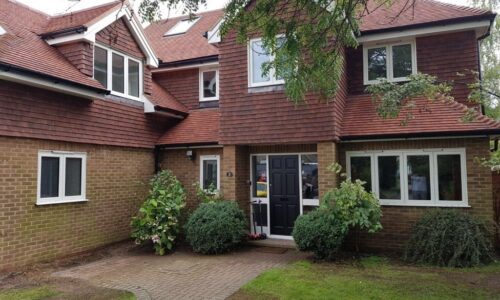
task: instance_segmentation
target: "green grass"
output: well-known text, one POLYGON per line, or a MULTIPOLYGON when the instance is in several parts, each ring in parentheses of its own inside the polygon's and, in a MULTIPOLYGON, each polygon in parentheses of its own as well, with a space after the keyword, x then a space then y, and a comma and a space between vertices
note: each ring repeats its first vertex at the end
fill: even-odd
POLYGON ((43 286, 39 287, 35 287, 19 289, 11 289, 3 291, 0 291, 0 300, 31 300, 46 299, 60 294, 59 292, 48 286, 43 286))
POLYGON ((266 299, 397 299, 437 299, 441 300, 452 299, 500 299, 500 264, 466 270, 437 269, 429 267, 407 266, 391 262, 387 259, 378 257, 370 257, 353 262, 340 264, 326 263, 314 264, 307 261, 301 261, 287 267, 269 270, 246 285, 233 298, 266 299))
POLYGON ((9 289, 0 291, 0 300, 31 300, 54 299, 52 298, 61 299, 74 299, 83 300, 83 299, 98 300, 135 300, 136 298, 134 294, 128 291, 108 290, 102 290, 98 292, 93 292, 89 294, 71 293, 64 293, 51 286, 46 285, 35 287, 9 289))

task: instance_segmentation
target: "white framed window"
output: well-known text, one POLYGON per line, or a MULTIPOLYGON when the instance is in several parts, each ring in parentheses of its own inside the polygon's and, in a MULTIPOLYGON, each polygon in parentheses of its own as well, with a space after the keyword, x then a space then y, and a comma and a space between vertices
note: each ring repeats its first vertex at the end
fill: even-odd
POLYGON ((381 79, 386 79, 391 82, 400 82, 409 80, 409 76, 417 73, 416 44, 414 40, 408 41, 386 44, 363 45, 363 68, 364 84, 366 85, 379 83, 381 79))
POLYGON ((199 81, 200 85, 199 89, 200 95, 200 101, 212 101, 219 100, 219 70, 214 68, 210 69, 200 69, 199 76, 199 81))
POLYGON ((111 49, 101 46, 94 46, 94 78, 115 95, 141 101, 141 96, 143 92, 143 67, 141 61, 111 49))
POLYGON ((206 190, 213 186, 216 190, 220 190, 220 155, 201 155, 200 158, 200 187, 206 190))
POLYGON ((38 173, 37 196, 37 205, 77 202, 86 201, 86 153, 81 153, 54 151, 39 151, 38 158, 38 173))
MULTIPOLYGON (((276 71, 272 66, 267 75, 264 75, 263 66, 267 63, 275 61, 275 55, 266 49, 263 45, 261 37, 255 39, 251 39, 248 44, 248 77, 249 87, 255 87, 273 85, 284 84, 284 79, 277 76, 276 71)), ((278 47, 284 41, 284 37, 279 36, 278 39, 278 47)))
POLYGON ((348 176, 354 180, 359 179, 366 182, 365 187, 368 191, 373 191, 382 205, 430 206, 445 207, 468 207, 467 189, 466 156, 465 148, 459 149, 436 149, 389 151, 373 151, 351 152, 346 153, 348 176))
POLYGON ((191 18, 183 19, 178 22, 170 29, 163 35, 165 36, 170 36, 182 34, 187 32, 200 18, 201 17, 194 17, 196 18, 191 18))

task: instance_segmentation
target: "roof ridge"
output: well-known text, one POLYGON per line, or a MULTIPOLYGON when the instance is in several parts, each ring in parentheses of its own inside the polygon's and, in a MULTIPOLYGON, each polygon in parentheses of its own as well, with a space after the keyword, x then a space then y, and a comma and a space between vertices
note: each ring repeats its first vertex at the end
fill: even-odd
POLYGON ((420 0, 422 1, 429 2, 438 5, 447 7, 461 10, 465 11, 476 12, 484 14, 489 13, 494 13, 490 10, 476 7, 447 3, 435 0, 420 0))
POLYGON ((51 19, 55 19, 69 16, 97 9, 102 8, 108 6, 113 7, 111 6, 115 6, 121 2, 120 0, 113 0, 113 1, 106 3, 90 7, 85 8, 80 10, 69 12, 58 14, 51 16, 49 14, 50 18, 51 19))
MULTIPOLYGON (((148 25, 148 27, 152 24, 161 22, 165 22, 174 20, 188 17, 189 15, 186 14, 186 15, 177 16, 169 18, 169 17, 158 20, 148 25)), ((225 10, 222 8, 218 8, 220 9, 214 9, 201 12, 197 13, 195 13, 196 16, 201 15, 203 15, 216 12, 222 12, 225 10)))

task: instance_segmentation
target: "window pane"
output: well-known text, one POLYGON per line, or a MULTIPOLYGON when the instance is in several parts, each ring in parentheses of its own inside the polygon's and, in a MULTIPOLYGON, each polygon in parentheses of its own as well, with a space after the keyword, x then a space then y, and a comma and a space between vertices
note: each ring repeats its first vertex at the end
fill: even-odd
POLYGON ((195 18, 191 19, 185 19, 180 21, 173 26, 165 35, 165 36, 181 34, 186 32, 197 22, 199 18, 195 18))
POLYGON ((386 60, 387 56, 385 46, 380 48, 376 48, 368 49, 368 80, 375 80, 379 78, 387 78, 387 71, 386 60))
POLYGON ((380 199, 395 200, 401 200, 400 177, 400 160, 399 156, 379 156, 378 159, 379 193, 380 199))
POLYGON ((117 92, 124 93, 124 57, 120 55, 113 53, 112 56, 112 90, 117 92))
POLYGON ((365 190, 371 192, 372 190, 371 167, 371 157, 350 157, 350 166, 351 170, 350 171, 352 180, 356 180, 358 179, 365 182, 364 186, 365 190))
POLYGON ((253 156, 253 167, 254 181, 255 183, 253 189, 253 197, 267 197, 268 190, 267 169, 267 163, 266 156, 261 155, 259 156, 253 156))
POLYGON ((130 96, 139 97, 139 93, 140 71, 140 64, 137 62, 129 59, 128 62, 128 78, 129 90, 128 92, 130 96))
MULTIPOLYGON (((277 47, 278 49, 282 47, 285 41, 285 37, 278 37, 277 40, 277 47)), ((276 76, 275 74, 276 80, 282 80, 285 78, 281 75, 283 74, 277 74, 278 70, 276 70, 276 76)), ((282 64, 281 62, 280 65, 285 65, 287 60, 288 60, 287 57, 282 57, 281 60, 282 64)), ((281 70, 282 72, 286 72, 286 70, 281 70)))
POLYGON ((217 189, 219 188, 217 185, 217 180, 218 176, 217 171, 217 160, 204 160, 203 163, 203 189, 207 189, 212 186, 217 189))
POLYGON ((213 98, 217 96, 217 92, 216 71, 207 71, 202 73, 203 83, 203 98, 213 98))
POLYGON ((265 63, 270 61, 270 57, 264 49, 261 41, 255 41, 251 43, 252 67, 252 82, 257 83, 270 81, 269 75, 264 76, 262 68, 265 63))
POLYGON ((65 187, 65 196, 77 196, 82 194, 81 190, 82 170, 82 158, 66 158, 66 164, 65 187))
POLYGON ((302 160, 301 164, 302 168, 302 195, 303 199, 318 199, 318 170, 317 155, 302 155, 302 160))
POLYGON ((430 181, 430 159, 428 155, 413 155, 411 156, 407 156, 408 184, 408 190, 409 200, 431 200, 430 181))
POLYGON ((97 47, 95 47, 94 60, 94 78, 99 82, 106 88, 107 88, 107 51, 101 48, 97 47))
POLYGON ((460 155, 456 154, 456 155, 437 155, 438 174, 439 200, 456 201, 461 201, 463 196, 462 193, 462 185, 461 178, 462 176, 460 155))
POLYGON ((41 181, 40 194, 41 198, 55 197, 59 197, 59 166, 60 160, 56 157, 42 157, 41 162, 41 181))
POLYGON ((412 58, 411 47, 410 43, 405 45, 392 46, 393 68, 393 77, 396 78, 407 77, 412 74, 412 58))

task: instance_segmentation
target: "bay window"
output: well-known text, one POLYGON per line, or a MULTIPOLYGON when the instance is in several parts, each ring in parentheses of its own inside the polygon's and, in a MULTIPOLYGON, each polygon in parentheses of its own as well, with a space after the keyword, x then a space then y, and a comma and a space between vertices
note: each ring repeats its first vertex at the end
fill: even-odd
POLYGON ((86 155, 82 153, 47 151, 40 151, 38 158, 38 182, 37 205, 73 202, 86 201, 85 197, 86 169, 86 155))
POLYGON ((363 60, 364 82, 365 85, 379 83, 380 79, 386 79, 391 82, 409 81, 409 76, 417 73, 416 58, 416 50, 415 41, 410 42, 403 42, 381 45, 365 45, 363 48, 363 60))
POLYGON ((143 75, 142 62, 138 60, 116 51, 99 46, 94 46, 94 78, 103 85, 106 89, 111 90, 112 94, 137 100, 140 100, 140 96, 142 92, 142 81, 143 75))
POLYGON ((358 179, 365 182, 365 189, 374 193, 383 205, 435 206, 467 206, 466 165, 464 149, 430 149, 428 150, 379 151, 347 152, 347 168, 348 176, 354 180, 358 179))
MULTIPOLYGON (((265 75, 263 69, 266 64, 275 61, 275 55, 270 51, 264 47, 262 40, 259 38, 250 40, 248 48, 248 54, 249 68, 248 72, 249 76, 249 87, 255 87, 262 86, 283 84, 284 80, 277 74, 275 68, 271 67, 265 75)), ((278 37, 278 48, 283 42, 285 37, 278 37)))

